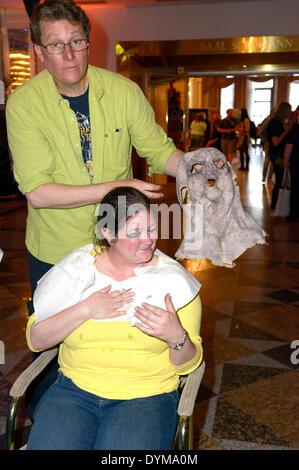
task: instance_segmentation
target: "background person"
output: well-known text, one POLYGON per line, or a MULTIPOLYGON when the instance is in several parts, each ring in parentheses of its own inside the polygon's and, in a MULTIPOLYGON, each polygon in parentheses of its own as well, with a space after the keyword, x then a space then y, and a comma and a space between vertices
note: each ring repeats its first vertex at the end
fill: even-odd
POLYGON ((202 114, 201 113, 197 113, 195 117, 192 121, 190 126, 190 130, 191 140, 190 148, 199 148, 203 145, 205 134, 207 128, 207 124, 202 114))
POLYGON ((273 172, 273 166, 269 158, 269 139, 267 130, 269 122, 274 116, 276 111, 276 107, 272 107, 269 116, 266 117, 261 124, 260 128, 260 132, 261 144, 263 148, 265 156, 263 168, 263 175, 262 179, 265 183, 267 176, 270 180, 271 179, 273 172), (269 169, 269 167, 270 162, 271 163, 271 167, 269 169))
POLYGON ((277 201, 279 190, 281 186, 284 172, 284 154, 285 146, 287 141, 286 138, 288 134, 293 127, 294 123, 294 119, 289 119, 291 112, 291 105, 287 102, 281 102, 278 106, 274 116, 270 121, 268 125, 267 130, 269 141, 269 158, 272 163, 275 176, 275 183, 272 191, 271 206, 271 210, 274 212, 277 201))
POLYGON ((231 163, 234 155, 236 143, 236 130, 237 122, 233 115, 233 109, 228 109, 226 118, 222 119, 217 129, 221 134, 221 150, 225 155, 228 162, 231 163))
POLYGON ((240 122, 238 126, 239 136, 237 144, 237 147, 240 153, 240 162, 241 166, 238 170, 247 170, 248 172, 249 166, 249 159, 250 161, 249 152, 249 145, 251 141, 250 134, 250 120, 246 108, 242 108, 241 113, 240 122))
POLYGON ((284 154, 284 168, 289 169, 290 173, 290 178, 291 182, 290 189, 290 214, 284 219, 288 222, 299 222, 299 135, 298 112, 298 107, 295 113, 294 112, 294 117, 297 121, 293 129, 289 133, 286 138, 287 143, 286 144, 284 154))
POLYGON ((206 133, 207 143, 207 147, 212 147, 217 148, 220 152, 221 150, 221 134, 218 129, 221 119, 219 112, 213 112, 211 116, 211 120, 208 123, 206 133))
POLYGON ((177 262, 155 249, 157 234, 157 229, 150 211, 150 201, 140 192, 132 188, 120 188, 112 191, 103 198, 103 205, 113 208, 114 218, 104 216, 102 228, 105 249, 91 251, 93 245, 88 245, 75 251, 51 269, 39 284, 34 301, 36 312, 29 319, 27 330, 28 345, 34 350, 47 349, 60 342, 59 355, 60 372, 56 381, 43 396, 37 406, 27 448, 33 450, 107 449, 111 450, 154 449, 171 449, 177 423, 178 387, 179 375, 189 373, 199 365, 202 359, 201 339, 199 335, 201 315, 201 303, 198 295, 199 283, 177 262), (77 273, 83 271, 84 280, 91 274, 96 274, 89 286, 78 284, 77 273), (126 197, 126 211, 119 209, 119 197, 126 197), (74 286, 72 300, 66 293, 74 286), (75 304, 71 305, 75 297, 85 293, 75 304), (52 286, 50 293, 48 285, 52 286))

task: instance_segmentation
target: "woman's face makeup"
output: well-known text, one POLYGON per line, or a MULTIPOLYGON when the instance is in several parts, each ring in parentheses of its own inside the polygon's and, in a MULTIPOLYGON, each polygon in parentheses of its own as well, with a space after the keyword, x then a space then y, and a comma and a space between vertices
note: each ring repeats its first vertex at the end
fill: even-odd
POLYGON ((156 245, 157 235, 157 227, 155 221, 151 216, 149 211, 144 210, 129 218, 124 226, 119 231, 115 242, 113 245, 113 249, 117 249, 120 257, 127 259, 129 264, 138 264, 145 263, 151 260, 156 245))

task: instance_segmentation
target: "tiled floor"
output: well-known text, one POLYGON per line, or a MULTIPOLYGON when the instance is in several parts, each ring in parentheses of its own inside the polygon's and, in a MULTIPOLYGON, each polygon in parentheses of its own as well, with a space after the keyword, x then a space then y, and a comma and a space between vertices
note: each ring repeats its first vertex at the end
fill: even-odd
MULTIPOLYGON (((203 306, 202 333, 206 370, 195 408, 195 448, 212 450, 257 449, 299 449, 299 384, 298 373, 299 351, 299 321, 298 316, 299 294, 299 224, 286 222, 271 215, 269 209, 272 181, 262 185, 261 178, 263 156, 260 149, 251 149, 251 165, 249 173, 237 171, 243 206, 268 233, 268 245, 253 247, 240 257, 232 269, 213 266, 209 261, 183 263, 202 284, 201 295, 203 306)), ((26 205, 23 199, 0 201, 0 246, 5 252, 0 267, 0 343, 4 348, 4 360, 0 358, 0 450, 5 448, 5 422, 11 384, 31 360, 31 355, 26 346, 24 333, 27 319, 26 302, 29 295, 29 287, 26 276, 27 266, 24 236, 26 205)), ((25 440, 31 425, 22 407, 18 422, 18 442, 20 446, 25 440)), ((174 254, 180 241, 164 241, 158 246, 170 255, 174 254)), ((232 164, 236 171, 239 165, 236 158, 232 164)))

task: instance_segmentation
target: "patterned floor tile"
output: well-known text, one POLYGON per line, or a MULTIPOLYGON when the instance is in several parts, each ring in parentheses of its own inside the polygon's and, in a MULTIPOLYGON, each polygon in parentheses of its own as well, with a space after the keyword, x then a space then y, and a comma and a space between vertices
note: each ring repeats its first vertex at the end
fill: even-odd
POLYGON ((5 378, 7 377, 2 377, 0 380, 0 416, 5 417, 7 416, 7 412, 10 401, 9 392, 11 388, 11 383, 5 378))
POLYGON ((227 315, 226 315, 214 308, 208 305, 202 305, 202 324, 205 324, 213 322, 227 318, 227 315))
POLYGON ((270 308, 276 305, 280 302, 278 301, 271 302, 270 298, 265 298, 263 297, 264 302, 251 300, 235 300, 234 302, 233 313, 235 315, 240 315, 270 308))
POLYGON ((215 393, 208 388, 204 386, 206 385, 201 384, 196 400, 196 403, 209 399, 214 396, 215 396, 215 393))
POLYGON ((282 374, 251 384, 246 387, 240 388, 225 395, 225 399, 237 406, 246 413, 258 420, 281 435, 293 446, 299 446, 299 421, 294 418, 298 415, 299 403, 299 388, 298 373, 295 371, 287 371, 282 374))
POLYGON ((219 302, 221 303, 212 304, 214 308, 223 313, 227 315, 232 316, 234 313, 234 306, 235 302, 233 301, 230 301, 226 302, 219 302))
MULTIPOLYGON (((289 367, 269 357, 260 352, 248 356, 246 356, 233 360, 229 362, 232 363, 251 366, 274 368, 286 370, 289 370, 289 367)), ((241 341, 240 339, 241 344, 247 345, 245 340, 241 341)))
POLYGON ((234 341, 235 340, 247 347, 257 352, 261 352, 287 344, 289 344, 284 341, 280 341, 282 340, 276 341, 262 340, 258 339, 234 337, 234 341))
POLYGON ((281 305, 275 306, 270 309, 247 314, 242 316, 242 320, 252 326, 258 328, 283 340, 288 341, 292 341, 295 339, 299 338, 299 328, 298 315, 299 311, 298 307, 288 304, 281 305))
POLYGON ((285 265, 280 265, 278 266, 274 266, 269 269, 265 269, 251 273, 251 276, 262 281, 269 282, 273 285, 285 289, 291 289, 299 284, 299 273, 297 269, 293 268, 289 268, 285 265))
POLYGON ((252 354, 254 351, 246 347, 231 339, 213 332, 213 330, 203 329, 202 334, 203 345, 204 351, 204 357, 207 364, 212 365, 222 364, 222 363, 245 356, 252 354))
POLYGON ((274 431, 262 422, 256 419, 238 407, 231 403, 226 399, 218 397, 217 408, 215 416, 212 438, 218 438, 236 441, 241 441, 252 442, 256 444, 273 444, 274 441, 278 445, 286 447, 290 446, 288 440, 283 438, 280 434, 274 431))
POLYGON ((26 302, 30 299, 31 293, 31 288, 29 283, 27 282, 17 282, 19 283, 15 283, 7 284, 6 287, 22 301, 25 303, 26 302))
POLYGON ((213 429, 215 414, 217 406, 217 402, 218 398, 214 396, 208 400, 205 400, 195 404, 193 416, 194 416, 194 431, 198 436, 200 432, 204 432, 207 436, 211 437, 213 429))
POLYGON ((27 365, 27 362, 24 362, 24 358, 29 354, 31 355, 27 348, 24 350, 20 350, 8 353, 6 350, 4 358, 4 364, 0 364, 0 370, 3 375, 8 376, 9 373, 13 370, 17 370, 17 374, 19 375, 24 369, 27 365))
POLYGON ((17 273, 1 272, 0 270, 0 283, 1 285, 5 285, 7 287, 8 285, 24 281, 24 274, 22 273, 17 273))
POLYGON ((239 285, 242 286, 254 286, 260 288, 275 289, 276 286, 268 282, 258 280, 252 277, 243 275, 239 275, 238 282, 239 285))
POLYGON ((227 318, 216 322, 215 327, 215 332, 222 335, 229 337, 231 328, 232 318, 230 317, 227 318))
MULTIPOLYGON (((270 444, 262 444, 259 442, 258 444, 251 442, 237 441, 235 440, 221 439, 218 438, 214 440, 226 450, 239 451, 285 451, 280 454, 276 454, 275 457, 276 463, 279 458, 285 460, 286 454, 289 453, 293 453, 293 451, 297 449, 283 446, 270 444)), ((254 458, 255 457, 247 452, 246 457, 247 458, 251 456, 254 458)), ((283 465, 283 462, 280 463, 283 465)))
POLYGON ((265 351, 263 351, 263 354, 280 362, 288 367, 292 369, 299 369, 299 339, 297 344, 292 348, 290 343, 281 345, 265 351))
POLYGON ((284 303, 290 303, 294 302, 299 301, 299 293, 297 293, 291 290, 290 290, 285 289, 273 292, 272 292, 268 294, 263 294, 266 296, 271 297, 271 299, 275 299, 280 301, 284 303))
POLYGON ((232 338, 241 338, 261 340, 268 341, 279 341, 280 339, 273 335, 262 330, 258 328, 253 327, 239 319, 233 316, 230 328, 229 335, 232 338))
POLYGON ((27 346, 25 334, 27 323, 27 318, 16 318, 13 320, 8 320, 1 322, 1 336, 3 339, 5 347, 5 352, 8 353, 21 350, 26 350, 27 346))
POLYGON ((224 447, 220 444, 208 436, 203 432, 201 432, 199 437, 195 435, 195 443, 194 450, 225 450, 225 447, 224 447))
POLYGON ((249 366, 237 364, 226 363, 224 364, 220 394, 224 394, 237 388, 248 385, 257 381, 283 373, 285 371, 282 369, 265 367, 255 366, 249 366))

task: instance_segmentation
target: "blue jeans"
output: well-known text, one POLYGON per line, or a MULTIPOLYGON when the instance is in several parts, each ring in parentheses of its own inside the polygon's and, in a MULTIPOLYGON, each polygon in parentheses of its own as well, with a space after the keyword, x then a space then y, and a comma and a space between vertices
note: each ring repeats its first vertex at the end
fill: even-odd
POLYGON ((27 450, 171 450, 178 419, 177 413, 178 399, 178 391, 142 398, 124 400, 104 399, 78 388, 70 379, 59 373, 58 377, 41 399, 36 408, 34 416, 34 420, 28 441, 27 450))

